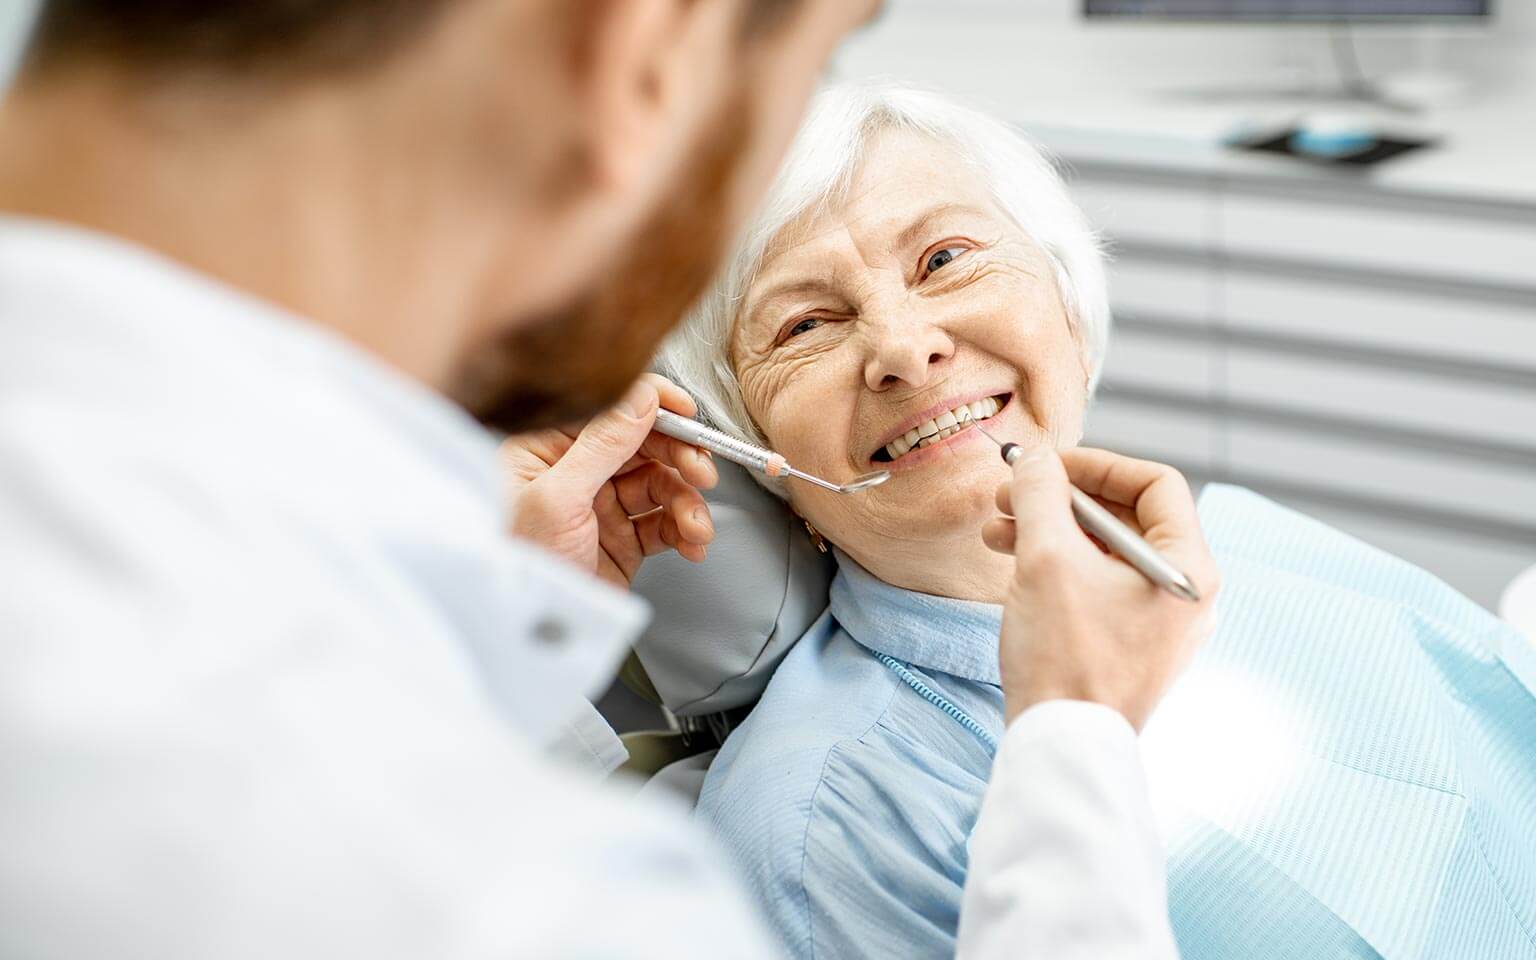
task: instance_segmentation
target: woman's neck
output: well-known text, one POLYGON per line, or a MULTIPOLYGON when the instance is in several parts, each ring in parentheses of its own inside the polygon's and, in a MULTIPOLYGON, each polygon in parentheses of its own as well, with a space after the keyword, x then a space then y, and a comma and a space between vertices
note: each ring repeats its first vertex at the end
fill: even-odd
POLYGON ((903 541, 885 544, 874 552, 843 548, 844 552, 875 576, 895 586, 926 594, 996 604, 1003 603, 1015 568, 1013 558, 990 550, 982 541, 979 529, 953 538, 937 541, 903 541))

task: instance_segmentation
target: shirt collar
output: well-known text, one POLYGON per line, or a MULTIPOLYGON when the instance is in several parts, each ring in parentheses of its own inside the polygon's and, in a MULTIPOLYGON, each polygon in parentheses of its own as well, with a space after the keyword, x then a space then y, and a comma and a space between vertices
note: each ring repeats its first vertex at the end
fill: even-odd
MULTIPOLYGON (((0 215, 0 379, 11 392, 58 397, 108 410, 157 449, 175 449, 179 462, 163 466, 231 501, 284 518, 283 530, 317 553, 342 551, 337 564, 389 578, 456 641, 513 727, 544 743, 581 710, 581 697, 599 694, 650 614, 644 602, 506 534, 506 503, 495 438, 459 408, 350 343, 302 319, 142 248, 104 235, 45 221, 0 215)), ((345 602, 347 585, 338 583, 338 602, 345 602)))
POLYGON ((838 570, 831 587, 830 607, 833 617, 859 644, 912 665, 994 685, 1000 685, 998 650, 1002 606, 931 595, 896 587, 877 578, 842 552, 837 550, 838 570))

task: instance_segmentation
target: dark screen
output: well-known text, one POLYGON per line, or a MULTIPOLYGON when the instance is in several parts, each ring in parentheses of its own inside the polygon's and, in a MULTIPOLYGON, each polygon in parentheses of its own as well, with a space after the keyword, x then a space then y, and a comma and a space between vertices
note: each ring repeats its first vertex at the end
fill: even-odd
POLYGON ((1083 0, 1086 16, 1162 19, 1281 21, 1285 20, 1424 19, 1451 17, 1486 16, 1489 12, 1490 0, 1083 0))

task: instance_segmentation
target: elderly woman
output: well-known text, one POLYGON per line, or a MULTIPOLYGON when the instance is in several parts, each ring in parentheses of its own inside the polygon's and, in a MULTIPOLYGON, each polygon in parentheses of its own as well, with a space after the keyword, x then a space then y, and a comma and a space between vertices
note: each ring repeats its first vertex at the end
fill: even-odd
MULTIPOLYGON (((725 743, 706 780, 698 813, 730 846, 793 956, 936 957, 952 954, 970 839, 1004 717, 997 658, 1000 607, 1014 564, 982 542, 1006 468, 975 424, 1008 441, 1076 445, 1108 342, 1109 315, 1098 244, 1049 164, 1007 126, 928 94, 876 86, 826 92, 816 105, 764 212, 715 289, 664 352, 663 367, 719 426, 769 444, 801 468, 835 480, 888 468, 891 481, 860 496, 841 497, 809 486, 777 491, 839 559, 829 611, 790 652, 748 720, 725 743)), ((1419 571, 1240 491, 1208 495, 1201 512, 1225 579, 1218 632, 1142 738, 1150 776, 1166 813, 1172 922, 1186 957, 1536 957, 1536 701, 1494 647, 1518 643, 1505 628, 1419 571)))

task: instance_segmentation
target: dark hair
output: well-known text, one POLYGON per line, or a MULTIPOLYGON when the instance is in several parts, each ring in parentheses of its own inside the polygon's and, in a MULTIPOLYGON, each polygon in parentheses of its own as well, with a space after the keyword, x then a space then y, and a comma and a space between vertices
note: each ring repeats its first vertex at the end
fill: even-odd
MULTIPOLYGON (((258 73, 298 75, 336 72, 375 65, 427 31, 436 17, 456 0, 43 0, 28 52, 26 68, 34 74, 73 63, 100 62, 144 72, 166 74, 197 70, 225 74, 258 73)), ((797 0, 750 0, 744 27, 750 35, 772 30, 797 0)))
POLYGON ((229 73, 276 72, 296 74, 339 71, 376 63, 422 32, 452 0, 43 0, 28 50, 27 69, 34 72, 79 63, 100 62, 153 73, 174 73, 192 70, 229 73))

